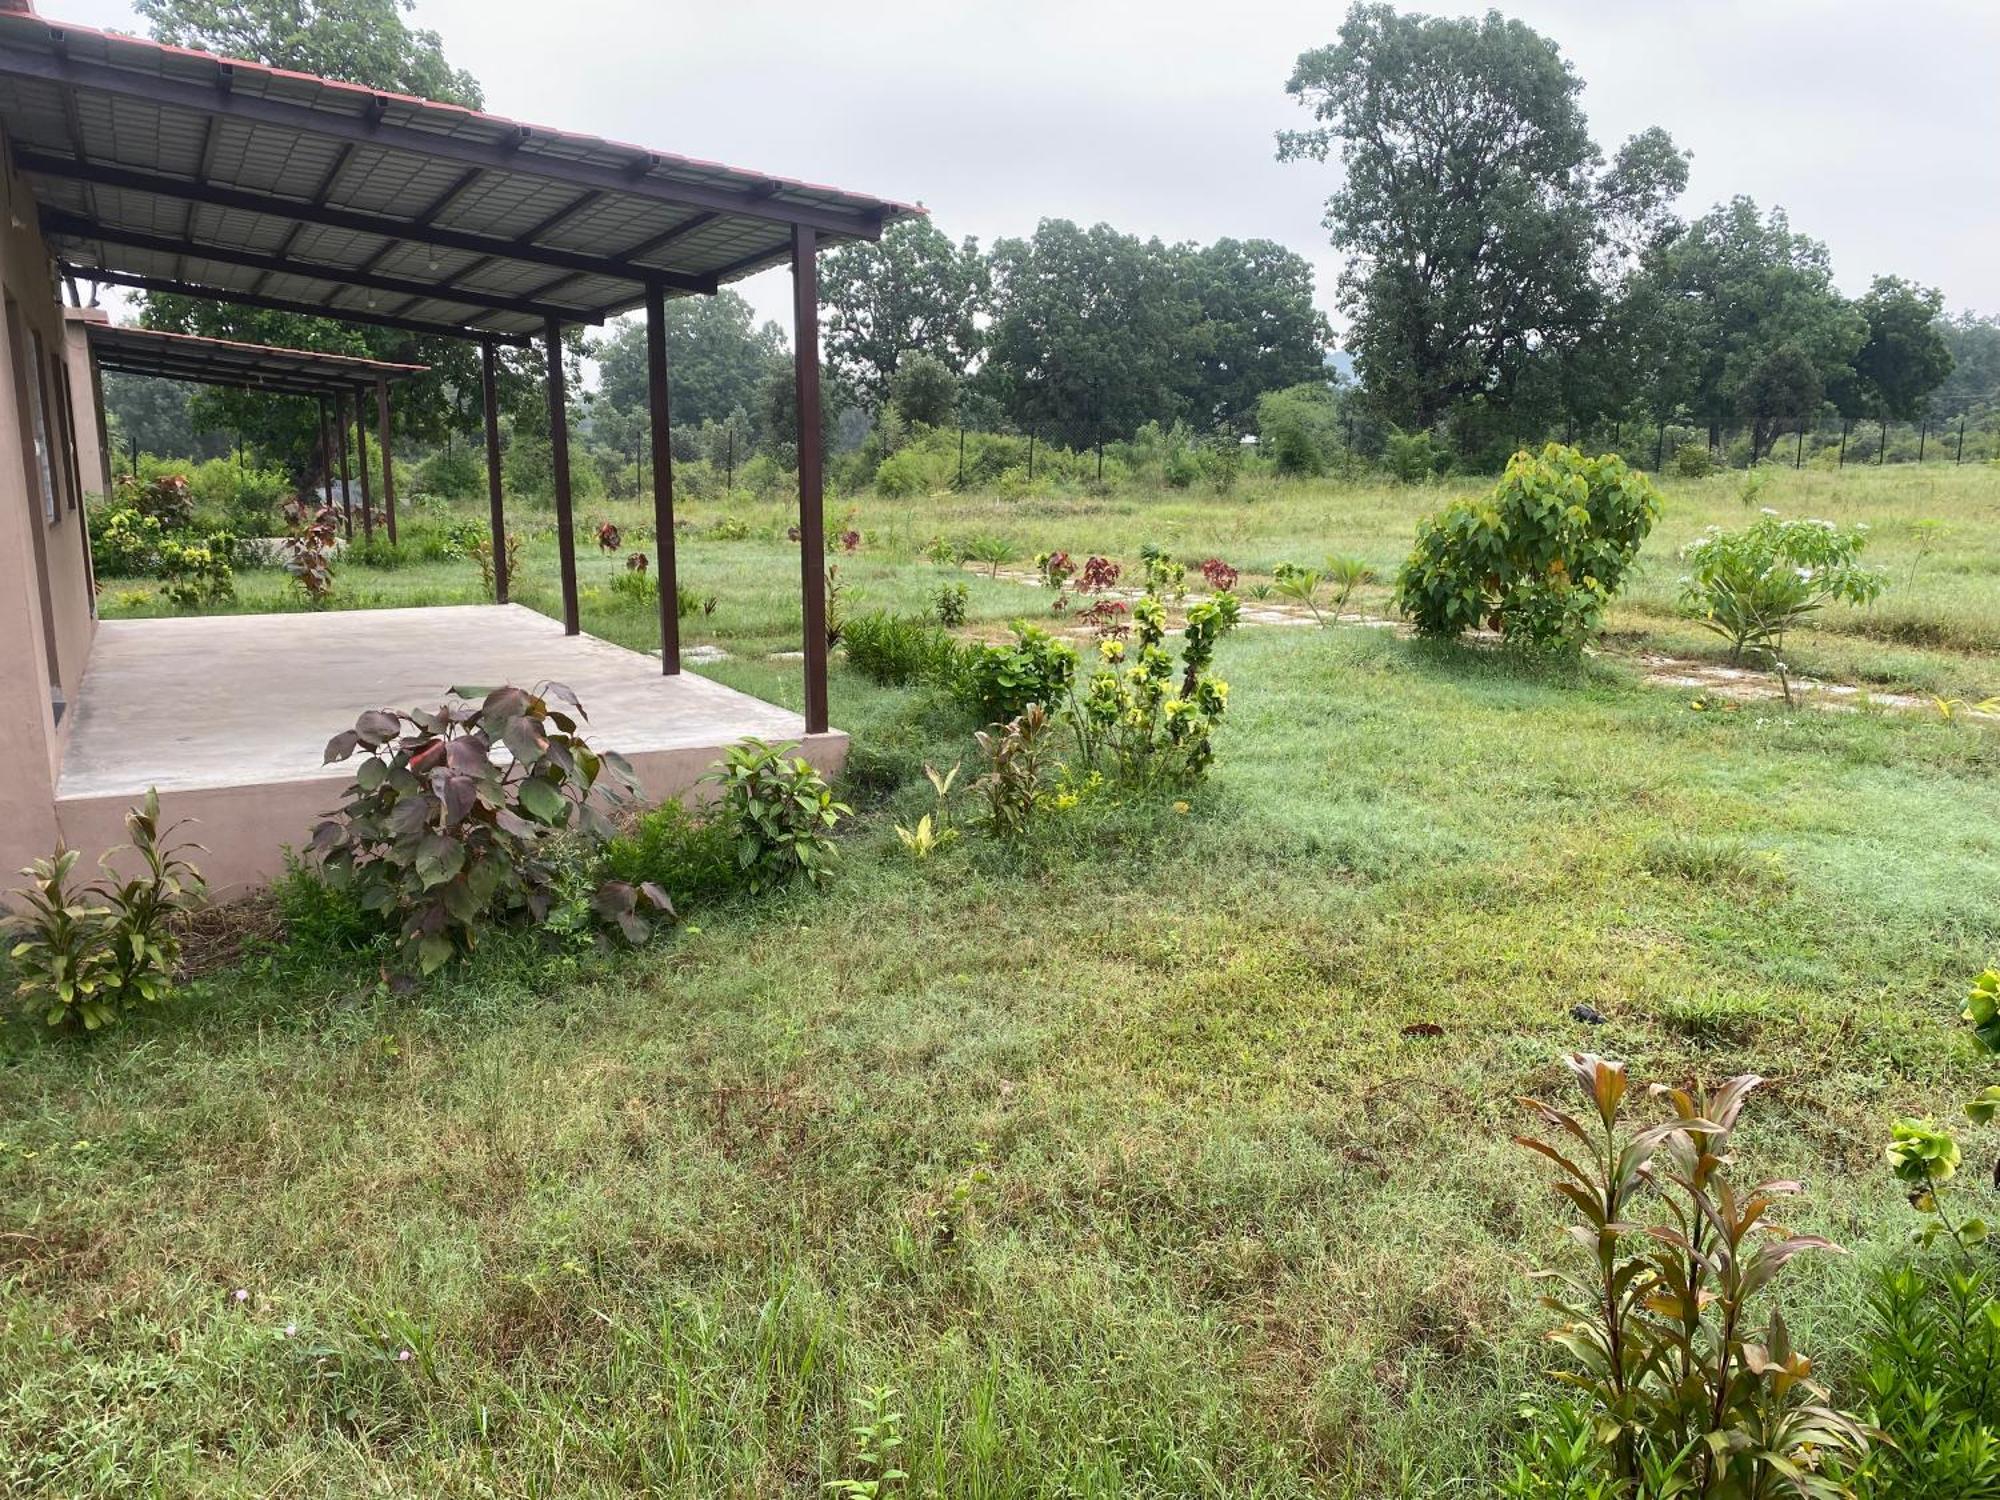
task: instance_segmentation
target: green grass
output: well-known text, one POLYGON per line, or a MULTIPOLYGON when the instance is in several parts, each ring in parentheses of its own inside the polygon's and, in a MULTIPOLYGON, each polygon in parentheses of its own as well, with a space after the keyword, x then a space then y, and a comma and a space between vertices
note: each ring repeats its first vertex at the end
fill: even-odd
MULTIPOLYGON (((903 856, 892 829, 931 805, 918 766, 972 758, 969 725, 924 698, 835 667, 835 719, 854 732, 856 822, 829 892, 713 907, 646 953, 573 963, 507 937, 414 998, 389 995, 366 960, 273 943, 201 981, 167 1011, 80 1046, 0 1031, 0 1492, 55 1495, 808 1496, 853 1470, 852 1401, 872 1385, 899 1387, 911 1496, 1478 1495, 1521 1396, 1541 1390, 1543 1316, 1525 1272, 1560 1243, 1541 1172, 1511 1144, 1519 1094, 1562 1090, 1559 1053, 1590 1046, 1671 1082, 1753 1069, 1774 1080, 1738 1137, 1748 1170, 1810 1184, 1796 1227, 1826 1232, 1858 1253, 1797 1264, 1795 1332, 1844 1379, 1863 1278, 1899 1246, 1909 1217, 1878 1159, 1893 1114, 1947 1114, 1977 1080, 1954 1021, 1964 979, 2000 951, 2000 742, 1985 724, 1873 713, 1697 712, 1610 657, 1563 672, 1353 628, 1238 632, 1219 654, 1233 694, 1214 776, 1189 807, 1084 805, 1017 855, 974 837, 922 865, 903 856), (1579 1001, 1609 1016, 1601 1029, 1568 1018, 1579 1001)), ((956 500, 861 508, 869 547, 840 565, 870 606, 915 607, 935 575, 910 559, 934 530, 1131 555, 1146 536, 1250 567, 1348 549, 1390 566, 1431 492, 1270 490, 1224 501, 956 500)), ((1872 518, 1891 568, 1907 566, 1892 520, 1938 513, 1951 531, 1906 606, 1952 637, 1914 646, 1827 629, 1809 647, 1861 666, 1983 681, 1993 476, 1969 471, 1910 494, 1896 474, 1779 483, 1765 502, 1872 518)), ((682 543, 682 575, 722 603, 694 632, 728 647, 718 678, 796 704, 796 569, 779 539, 682 543)), ((1655 562, 1620 627, 1649 630, 1671 588, 1671 542, 1741 507, 1714 482, 1676 489, 1655 562)), ((615 564, 588 557, 585 627, 643 647, 655 625, 602 588, 615 564)), ((977 618, 993 622, 1039 601, 968 573, 977 618)), ((367 577, 386 600, 455 586, 428 566, 367 577)))

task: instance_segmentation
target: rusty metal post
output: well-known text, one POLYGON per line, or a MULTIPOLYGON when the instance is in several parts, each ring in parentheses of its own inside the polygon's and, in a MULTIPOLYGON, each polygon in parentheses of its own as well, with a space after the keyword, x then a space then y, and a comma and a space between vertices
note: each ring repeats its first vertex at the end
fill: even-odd
POLYGON ((351 476, 348 451, 347 396, 343 391, 335 394, 335 423, 339 436, 339 462, 342 487, 342 507, 345 537, 351 541, 353 536, 353 510, 351 492, 351 476))
POLYGON ((381 451, 382 489, 389 541, 393 544, 397 541, 397 520, 391 446, 391 420, 387 379, 379 376, 376 382, 376 402, 379 445, 381 451))
POLYGON ((819 327, 815 230, 805 224, 793 226, 792 265, 794 283, 795 363, 801 575, 803 606, 806 727, 809 734, 826 732, 830 724, 827 677, 828 652, 825 581, 819 327))
POLYGON ((664 288, 657 282, 648 283, 646 306, 650 435, 656 550, 656 575, 662 642, 662 671, 665 676, 680 673, 679 607, 676 556, 664 288))
POLYGON ((502 604, 508 603, 509 587, 497 397, 496 348, 492 339, 481 340, 484 429, 495 601, 502 604))
POLYGON ((354 422, 358 464, 363 505, 363 522, 364 542, 372 542, 374 531, 374 508, 370 474, 370 465, 366 437, 367 426, 364 413, 365 409, 362 389, 356 388, 354 400, 354 422))
POLYGON ((565 387, 560 326, 553 317, 545 322, 545 340, 551 453, 559 553, 564 631, 568 636, 580 634, 580 624, 565 387))

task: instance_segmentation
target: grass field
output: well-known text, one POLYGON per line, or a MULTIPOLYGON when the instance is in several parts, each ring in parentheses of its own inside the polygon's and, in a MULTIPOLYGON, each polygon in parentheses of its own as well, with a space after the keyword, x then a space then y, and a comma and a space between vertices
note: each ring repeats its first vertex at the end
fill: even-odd
MULTIPOLYGON (((391 997, 366 961, 267 936, 155 1017, 83 1046, 46 1043, 17 1021, 0 1040, 0 1492, 49 1495, 810 1496, 858 1467, 855 1402, 894 1386, 909 1496, 1482 1495, 1521 1399, 1547 1395, 1530 1267, 1558 1244, 1543 1175, 1510 1143, 1520 1093, 1555 1094, 1562 1051, 1589 1046, 1674 1083, 1754 1069, 1774 1080, 1738 1139, 1753 1171, 1809 1184, 1798 1227, 1829 1233, 1856 1253, 1800 1265, 1794 1331, 1843 1378, 1863 1278, 1901 1243, 1909 1218, 1878 1157, 1892 1115, 1947 1112, 1976 1082, 1954 1022, 1965 977, 2000 955, 2000 730, 1962 717, 1776 709, 1698 714, 1612 653, 1565 672, 1357 628, 1239 631, 1219 655, 1233 694, 1214 776, 1189 807, 1086 805, 1015 855, 975 838, 923 865, 904 858, 891 825, 929 807, 919 765, 972 757, 968 724, 919 692, 881 689, 836 665, 835 720, 856 735, 844 869, 828 893, 713 908, 644 953, 578 963, 503 940, 414 998, 391 997)), ((1880 606, 1810 633, 1800 664, 1832 678, 1970 697, 2000 690, 2000 474, 1971 468, 1776 476, 1757 503, 1870 523, 1892 588, 1880 606)), ((1299 488, 1147 499, 860 501, 864 549, 839 563, 864 606, 916 607, 938 576, 915 556, 935 532, 1133 557, 1144 540, 1256 570, 1347 549, 1390 569, 1435 491, 1299 488)), ((727 648, 718 678, 796 704, 796 558, 776 506, 739 513, 778 539, 707 540, 714 509, 694 505, 681 576, 719 604, 689 635, 727 648)), ((1671 616, 1677 544, 1743 512, 1737 477, 1677 486, 1612 644, 1715 651, 1671 616)), ((354 604, 471 598, 468 564, 342 573, 354 604)), ((585 628, 643 648, 658 627, 607 589, 616 561, 586 558, 585 628)), ((1034 609, 1033 593, 967 572, 983 622, 1034 609)), ((268 607, 282 580, 245 575, 242 607, 268 607)), ((539 541, 525 571, 553 578, 553 548, 539 541)))

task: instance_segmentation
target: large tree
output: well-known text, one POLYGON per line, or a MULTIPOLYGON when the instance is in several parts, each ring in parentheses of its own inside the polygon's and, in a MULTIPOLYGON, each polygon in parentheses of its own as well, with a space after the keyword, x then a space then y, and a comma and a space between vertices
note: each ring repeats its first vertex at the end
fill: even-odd
POLYGON ((2000 407, 2000 317, 1981 317, 1969 312, 1938 320, 1937 329, 1953 359, 1952 368, 1933 398, 1933 406, 1941 415, 1954 416, 2000 407))
POLYGON ((1686 159, 1658 129, 1634 137, 1605 166, 1578 103, 1582 84, 1549 39, 1492 11, 1480 20, 1400 14, 1388 4, 1355 3, 1335 44, 1302 54, 1287 88, 1319 123, 1279 137, 1280 160, 1340 160, 1344 180, 1327 202, 1326 224, 1350 261, 1339 288, 1360 373, 1385 415, 1413 426, 1430 426, 1459 402, 1504 403, 1522 365, 1589 338, 1637 256, 1671 227, 1665 208, 1686 182, 1686 159))
POLYGON ((1272 241, 1224 239, 1202 249, 1183 252, 1183 273, 1191 277, 1202 323, 1189 394, 1196 415, 1206 423, 1248 426, 1254 422, 1258 398, 1265 393, 1324 379, 1325 358, 1332 336, 1327 320, 1314 304, 1314 275, 1309 261, 1272 241))
POLYGON ((1938 324, 1943 306, 1943 294, 1894 276, 1878 276, 1855 307, 1867 324, 1867 337, 1853 360, 1855 372, 1874 401, 1879 416, 1900 421, 1913 420, 1924 412, 1928 399, 1951 373, 1954 357, 1938 324))
MULTIPOLYGON (((757 323, 751 305, 738 293, 726 289, 711 297, 676 298, 665 304, 665 324, 672 423, 677 432, 691 432, 707 421, 726 422, 734 411, 753 415, 761 408, 763 388, 775 369, 790 370, 784 332, 776 322, 757 323)), ((637 418, 648 412, 647 335, 643 319, 618 322, 595 347, 600 372, 599 402, 608 409, 637 418)))
POLYGON ((926 218, 911 218, 890 226, 876 243, 856 242, 834 249, 820 264, 820 282, 825 321, 825 356, 869 406, 879 407, 888 397, 901 357, 921 350, 958 375, 964 375, 980 348, 979 316, 985 311, 990 291, 989 268, 971 237, 956 246, 926 218))
POLYGON ((1763 214, 1748 197, 1738 197, 1698 219, 1653 254, 1633 293, 1649 305, 1647 358, 1658 373, 1653 394, 1656 413, 1663 418, 1682 408, 1716 434, 1739 419, 1748 419, 1765 437, 1781 422, 1816 416, 1822 393, 1840 402, 1853 380, 1852 363, 1867 334, 1866 320, 1834 287, 1826 245, 1792 229, 1782 208, 1763 214))
POLYGON ((1157 240, 1142 241, 1102 223, 1086 230, 1067 220, 1043 220, 1031 238, 997 240, 992 250, 995 314, 980 380, 1017 423, 1051 430, 1056 440, 1077 445, 1130 432, 1151 419, 1169 423, 1191 412, 1188 390, 1201 335, 1201 304, 1192 278, 1182 273, 1182 254, 1157 240))

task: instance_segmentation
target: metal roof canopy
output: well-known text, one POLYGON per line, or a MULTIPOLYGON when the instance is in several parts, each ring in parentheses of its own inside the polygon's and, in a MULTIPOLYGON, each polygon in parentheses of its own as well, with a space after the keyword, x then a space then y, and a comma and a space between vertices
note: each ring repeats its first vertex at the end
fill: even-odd
POLYGON ((14 13, 0 13, 0 126, 37 201, 43 234, 66 269, 94 281, 436 334, 522 345, 552 323, 594 324, 644 304, 649 285, 671 295, 714 293, 722 284, 789 261, 800 226, 822 243, 877 239, 885 224, 920 208, 507 120, 497 116, 14 13))
POLYGON ((398 381, 426 373, 429 367, 140 328, 91 322, 85 324, 87 342, 100 367, 107 371, 306 397, 342 395, 384 381, 398 381))

